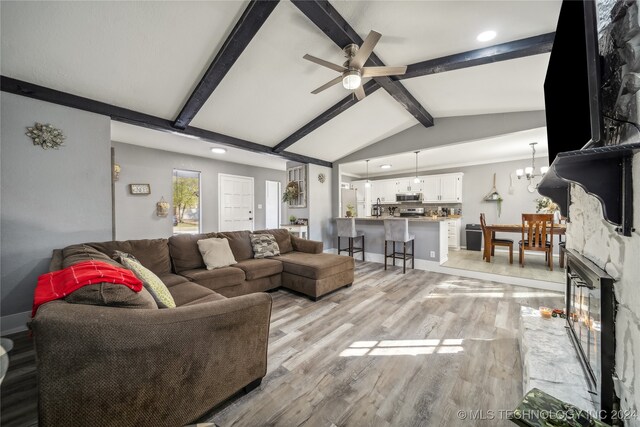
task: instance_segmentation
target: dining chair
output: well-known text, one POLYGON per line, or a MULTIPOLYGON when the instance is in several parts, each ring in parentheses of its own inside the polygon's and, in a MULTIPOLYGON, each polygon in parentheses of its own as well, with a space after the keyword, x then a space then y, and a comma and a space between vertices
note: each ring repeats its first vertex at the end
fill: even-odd
POLYGON ((545 252, 547 262, 550 270, 553 271, 553 240, 547 238, 553 236, 553 214, 522 214, 522 224, 521 239, 519 243, 519 260, 521 267, 524 267, 524 255, 525 251, 530 251, 545 252))
MULTIPOLYGON (((509 248, 509 263, 512 264, 513 262, 513 240, 509 239, 495 239, 495 233, 491 231, 490 246, 490 252, 491 256, 495 256, 495 246, 504 246, 509 248)), ((486 225, 485 214, 481 212, 480 217, 480 221, 483 237, 483 241, 487 241, 484 238, 489 231, 486 230, 486 225)), ((483 259, 487 258, 486 257, 483 250, 483 259)))

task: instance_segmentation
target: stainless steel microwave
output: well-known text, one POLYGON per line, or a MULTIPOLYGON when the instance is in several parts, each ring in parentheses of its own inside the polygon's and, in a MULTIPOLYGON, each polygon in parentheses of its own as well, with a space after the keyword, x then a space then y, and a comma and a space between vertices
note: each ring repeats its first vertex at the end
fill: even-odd
POLYGON ((396 202, 400 203, 413 202, 418 202, 416 203, 422 202, 423 198, 423 193, 417 192, 413 193, 400 193, 396 194, 396 202))

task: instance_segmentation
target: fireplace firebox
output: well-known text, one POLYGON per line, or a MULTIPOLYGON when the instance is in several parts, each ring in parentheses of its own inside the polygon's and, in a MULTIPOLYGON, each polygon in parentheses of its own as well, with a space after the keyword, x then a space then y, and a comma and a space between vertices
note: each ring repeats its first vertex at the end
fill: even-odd
POLYGON ((566 287, 566 317, 570 336, 582 364, 593 399, 603 421, 612 422, 612 417, 618 407, 613 381, 615 357, 615 322, 616 304, 613 287, 614 280, 594 263, 572 250, 567 250, 566 287))

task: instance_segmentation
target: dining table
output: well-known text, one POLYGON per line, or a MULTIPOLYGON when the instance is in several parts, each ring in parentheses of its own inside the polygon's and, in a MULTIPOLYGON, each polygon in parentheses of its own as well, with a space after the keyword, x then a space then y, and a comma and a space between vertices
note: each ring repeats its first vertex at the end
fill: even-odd
MULTIPOLYGON (((495 232, 516 233, 522 235, 523 228, 523 224, 486 224, 483 237, 484 241, 484 258, 486 262, 490 262, 491 252, 491 239, 495 237, 495 232)), ((557 235, 560 236, 566 234, 566 224, 561 224, 553 223, 553 235, 557 235)))

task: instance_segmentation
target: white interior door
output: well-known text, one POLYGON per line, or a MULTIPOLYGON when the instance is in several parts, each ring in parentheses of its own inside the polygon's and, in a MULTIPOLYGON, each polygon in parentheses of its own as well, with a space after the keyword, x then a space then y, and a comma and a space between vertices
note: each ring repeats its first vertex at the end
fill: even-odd
POLYGON ((218 174, 219 184, 218 202, 219 204, 219 231, 225 231, 254 230, 254 181, 252 177, 247 177, 222 174, 218 174))
POLYGON ((265 204, 265 227, 268 229, 275 229, 280 227, 280 221, 281 215, 280 211, 281 205, 281 183, 277 181, 266 181, 265 204))

